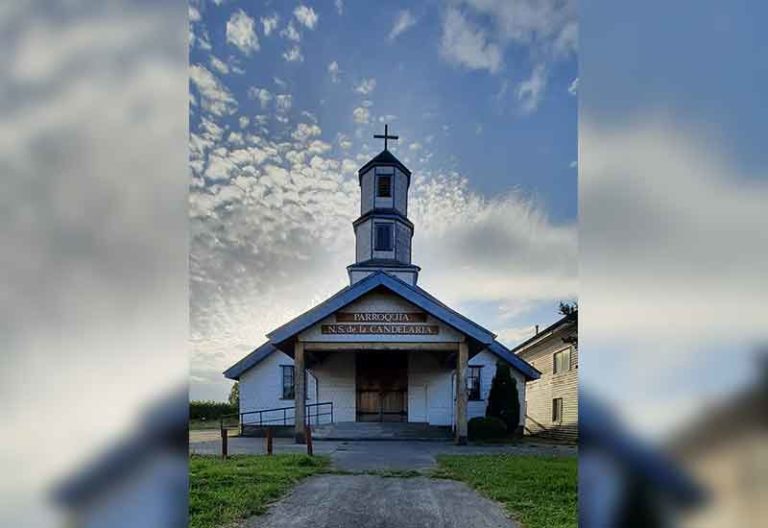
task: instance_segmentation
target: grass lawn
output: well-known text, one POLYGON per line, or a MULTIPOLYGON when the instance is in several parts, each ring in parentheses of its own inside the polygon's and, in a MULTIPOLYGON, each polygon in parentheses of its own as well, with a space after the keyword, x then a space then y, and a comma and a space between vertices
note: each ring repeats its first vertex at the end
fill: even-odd
POLYGON ((305 455, 276 455, 272 456, 234 456, 225 461, 218 457, 204 456, 190 456, 189 528, 220 528, 251 516, 264 513, 270 503, 282 496, 301 479, 325 470, 329 462, 326 457, 309 457, 305 455))
POLYGON ((488 497, 505 505, 508 512, 526 528, 564 528, 577 526, 577 457, 546 457, 498 455, 482 456, 438 456, 439 469, 435 472, 435 476, 463 481, 488 497))

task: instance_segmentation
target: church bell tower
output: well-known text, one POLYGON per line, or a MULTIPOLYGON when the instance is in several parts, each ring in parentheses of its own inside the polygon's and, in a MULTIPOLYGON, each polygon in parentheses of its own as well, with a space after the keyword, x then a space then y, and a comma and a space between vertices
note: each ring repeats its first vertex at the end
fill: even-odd
POLYGON ((397 140, 398 136, 389 135, 387 124, 383 135, 373 135, 384 140, 384 150, 359 169, 358 173, 361 190, 361 215, 353 224, 356 241, 356 262, 347 267, 351 285, 376 271, 384 271, 412 285, 416 285, 420 268, 411 263, 411 248, 414 226, 407 217, 408 209, 408 193, 411 176, 411 171, 388 150, 388 140, 397 140))

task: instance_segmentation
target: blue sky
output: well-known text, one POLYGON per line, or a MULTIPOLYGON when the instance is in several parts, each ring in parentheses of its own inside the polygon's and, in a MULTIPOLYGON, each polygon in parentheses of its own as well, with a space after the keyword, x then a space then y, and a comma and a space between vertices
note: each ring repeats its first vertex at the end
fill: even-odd
POLYGON ((190 7, 190 116, 192 183, 191 305, 194 342, 193 396, 223 398, 227 392, 221 371, 263 340, 264 333, 342 287, 353 246, 350 224, 358 201, 354 171, 383 147, 373 136, 387 123, 402 139, 390 148, 417 176, 411 191, 411 212, 416 225, 413 261, 423 267, 421 285, 514 344, 529 335, 535 323, 545 325, 557 318, 557 301, 575 298, 577 146, 577 77, 575 8, 570 2, 517 2, 463 0, 440 2, 191 2, 190 7))
MULTIPOLYGON (((220 77, 238 101, 240 110, 225 121, 234 126, 238 116, 261 113, 258 101, 246 97, 253 85, 276 93, 283 90, 293 96, 293 112, 309 111, 322 122, 324 135, 331 138, 343 133, 355 140, 355 147, 372 153, 380 143, 371 141, 370 134, 380 128, 379 121, 389 115, 393 130, 404 139, 395 151, 416 165, 406 146, 416 143, 424 145, 432 138, 430 168, 465 172, 475 190, 490 195, 518 188, 543 200, 557 221, 572 221, 576 215, 576 172, 572 164, 577 157, 576 124, 576 98, 568 90, 577 75, 575 53, 552 61, 534 59, 529 45, 510 45, 497 67, 470 67, 454 64, 441 58, 441 32, 447 6, 438 2, 343 3, 341 15, 332 1, 306 3, 318 19, 312 29, 301 23, 292 12, 302 4, 291 2, 230 2, 201 4, 198 8, 210 38, 211 50, 191 47, 190 62, 209 65, 210 55, 238 65, 245 73, 224 75, 220 77), (227 21, 240 10, 253 19, 259 47, 247 55, 227 40, 227 21), (538 63, 546 65, 546 86, 533 97, 536 110, 524 111, 524 102, 515 95, 516 88, 532 76, 538 63), (353 109, 370 100, 371 124, 364 128, 353 120, 353 109), (354 90, 367 79, 375 79, 375 86, 367 96, 354 90), (290 23, 301 37, 299 43, 280 35, 290 23), (277 19, 276 29, 266 37, 261 19, 277 19), (302 60, 288 61, 282 55, 293 48, 300 50, 302 60), (396 37, 392 31, 400 16, 410 21, 396 37), (339 74, 331 76, 328 69, 332 63, 338 64, 339 74), (285 87, 275 83, 275 78, 285 82, 285 87)), ((476 30, 492 34, 494 23, 482 15, 470 19, 476 30)), ((457 3, 457 12, 472 12, 471 8, 457 3)), ((280 133, 279 127, 269 132, 280 133)))

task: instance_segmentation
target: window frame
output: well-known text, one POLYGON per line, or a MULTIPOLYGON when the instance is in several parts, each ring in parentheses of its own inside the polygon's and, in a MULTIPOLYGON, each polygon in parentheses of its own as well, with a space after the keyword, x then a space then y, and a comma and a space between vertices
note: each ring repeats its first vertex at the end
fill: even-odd
POLYGON ((482 401, 482 387, 481 383, 482 377, 482 366, 472 365, 468 365, 467 370, 467 380, 476 379, 476 397, 473 394, 475 390, 475 387, 469 390, 468 391, 468 401, 482 401), (473 371, 475 371, 477 375, 473 375, 473 371))
POLYGON ((295 367, 292 365, 280 365, 281 371, 281 400, 295 400, 295 367), (286 372, 290 371, 290 375, 291 381, 290 387, 286 387, 286 372), (289 390, 290 396, 286 395, 288 388, 289 390))
POLYGON ((375 197, 378 198, 390 199, 393 198, 393 182, 394 184, 393 176, 395 175, 388 173, 376 173, 375 186, 375 197), (380 192, 381 188, 381 183, 382 179, 387 179, 388 183, 387 189, 389 194, 383 196, 380 192))
POLYGON ((563 409, 564 403, 562 397, 552 398, 551 421, 554 424, 562 424, 563 414, 563 409), (556 410, 558 411, 556 415, 556 410))
POLYGON ((395 243, 395 231, 393 222, 375 222, 373 226, 373 250, 380 252, 390 252, 394 251, 395 243), (389 233, 388 240, 389 245, 387 249, 383 249, 378 246, 379 238, 378 233, 380 228, 387 228, 389 233))
POLYGON ((572 370, 571 361, 572 357, 572 347, 567 347, 558 351, 553 354, 553 375, 557 375, 564 374, 572 370), (567 353, 567 362, 563 370, 557 370, 558 363, 557 359, 558 355, 562 355, 567 353))

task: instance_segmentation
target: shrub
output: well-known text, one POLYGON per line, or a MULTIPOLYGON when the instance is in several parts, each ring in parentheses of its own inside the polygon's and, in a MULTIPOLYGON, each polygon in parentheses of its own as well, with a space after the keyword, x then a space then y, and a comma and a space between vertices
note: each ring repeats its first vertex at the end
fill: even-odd
POLYGON ((489 440, 503 438, 507 433, 507 426, 501 419, 494 417, 475 417, 468 421, 468 432, 470 440, 489 440))
POLYGON ((486 417, 496 417, 503 421, 506 425, 506 429, 510 432, 514 432, 518 429, 520 414, 520 410, 517 387, 515 379, 511 375, 509 364, 498 362, 488 399, 488 404, 486 412, 486 417))
POLYGON ((218 420, 221 416, 240 413, 238 407, 225 402, 205 401, 191 401, 190 406, 189 418, 192 420, 218 420))

